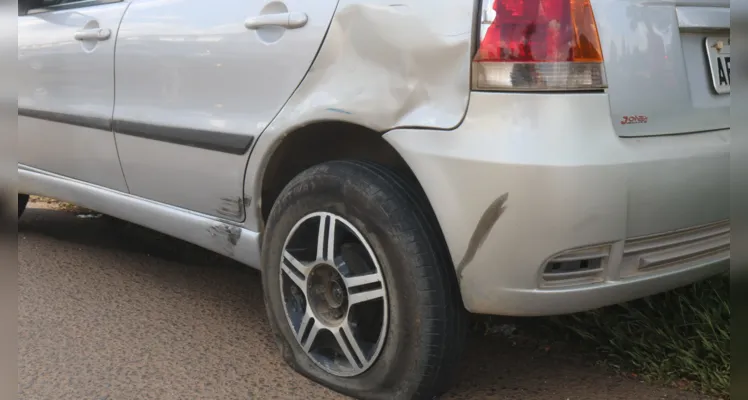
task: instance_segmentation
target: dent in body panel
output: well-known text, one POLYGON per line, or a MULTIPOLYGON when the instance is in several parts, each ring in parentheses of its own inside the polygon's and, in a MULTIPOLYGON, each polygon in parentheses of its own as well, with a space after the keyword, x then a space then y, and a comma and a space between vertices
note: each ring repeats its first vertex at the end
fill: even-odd
MULTIPOLYGON (((469 84, 471 17, 472 6, 450 7, 456 10, 464 9, 465 24, 452 23, 443 28, 428 20, 434 8, 446 13, 445 6, 423 1, 412 1, 407 4, 388 5, 384 1, 363 3, 343 0, 339 6, 322 47, 308 74, 279 118, 303 121, 322 119, 340 119, 364 125, 375 130, 384 131, 400 126, 422 126, 448 128, 455 126, 462 118, 466 107, 469 84)), ((453 11, 449 19, 461 19, 453 11)))
MULTIPOLYGON (((259 138, 252 153, 258 155, 249 159, 245 182, 257 200, 261 198, 263 172, 271 156, 286 135, 310 123, 330 120, 348 122, 381 132, 407 126, 437 129, 452 129, 460 123, 466 112, 470 90, 470 69, 474 3, 470 2, 439 2, 416 0, 392 4, 387 1, 341 0, 322 46, 306 77, 281 111, 259 138)), ((256 201, 245 225, 249 229, 259 230, 262 223, 260 201, 256 201)))

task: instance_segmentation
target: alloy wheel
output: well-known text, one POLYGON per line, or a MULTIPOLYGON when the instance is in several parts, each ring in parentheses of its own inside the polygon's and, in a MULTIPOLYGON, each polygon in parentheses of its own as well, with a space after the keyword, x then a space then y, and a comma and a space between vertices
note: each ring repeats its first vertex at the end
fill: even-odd
POLYGON ((281 293, 287 319, 301 348, 319 367, 336 376, 347 377, 359 375, 371 367, 380 353, 385 340, 388 323, 388 304, 385 280, 375 255, 362 233, 343 217, 327 212, 315 212, 304 217, 292 228, 284 245, 281 260, 280 277, 281 293))

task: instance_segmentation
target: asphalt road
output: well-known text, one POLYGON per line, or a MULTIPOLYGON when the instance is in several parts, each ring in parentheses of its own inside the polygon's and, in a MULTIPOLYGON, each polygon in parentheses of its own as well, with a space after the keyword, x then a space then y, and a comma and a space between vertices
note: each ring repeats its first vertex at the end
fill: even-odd
MULTIPOLYGON (((267 323, 258 272, 188 244, 109 217, 83 218, 74 211, 50 208, 49 204, 35 203, 18 223, 19 299, 18 343, 19 355, 19 398, 23 400, 70 400, 275 399, 340 399, 344 398, 294 373, 282 362, 267 323)), ((471 340, 461 371, 458 386, 443 399, 643 399, 701 399, 705 397, 653 386, 608 373, 589 360, 567 350, 547 350, 513 345, 507 338, 476 335, 471 340)))

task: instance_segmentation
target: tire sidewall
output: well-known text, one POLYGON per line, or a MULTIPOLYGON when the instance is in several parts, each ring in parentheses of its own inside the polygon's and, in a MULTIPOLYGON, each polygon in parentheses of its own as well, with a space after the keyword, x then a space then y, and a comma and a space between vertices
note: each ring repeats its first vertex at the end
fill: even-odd
MULTIPOLYGON (((406 267, 415 263, 423 263, 423 259, 413 260, 413 249, 407 247, 419 242, 404 237, 392 215, 384 210, 378 202, 377 189, 368 186, 366 182, 345 181, 337 175, 316 174, 306 179, 297 179, 292 182, 274 207, 268 220, 267 236, 263 240, 262 258, 264 291, 269 318, 282 347, 284 358, 301 373, 344 393, 351 393, 368 398, 396 398, 398 393, 408 393, 416 388, 409 387, 411 381, 408 376, 416 376, 420 369, 418 364, 422 326, 419 316, 420 300, 413 271, 406 267), (389 306, 388 312, 389 318, 384 345, 377 359, 370 369, 358 376, 346 378, 338 377, 328 373, 316 365, 302 349, 288 323, 280 292, 280 268, 282 249, 291 230, 300 219, 311 213, 321 211, 330 212, 347 220, 365 237, 377 257, 385 281, 389 306)), ((418 255, 422 258, 430 255, 421 251, 418 255)), ((419 232, 408 232, 407 235, 419 235, 419 232)))

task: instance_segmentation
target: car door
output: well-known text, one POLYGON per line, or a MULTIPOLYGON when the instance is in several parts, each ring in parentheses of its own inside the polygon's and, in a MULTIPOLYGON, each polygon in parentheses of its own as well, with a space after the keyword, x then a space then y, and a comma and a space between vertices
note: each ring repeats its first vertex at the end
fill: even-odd
POLYGON ((117 96, 114 114, 114 129, 123 168, 131 193, 152 200, 224 219, 239 221, 244 219, 248 200, 243 194, 244 170, 251 145, 279 111, 304 77, 320 46, 337 4, 337 0, 226 0, 209 2, 202 0, 137 0, 130 7, 121 25, 116 50, 116 84, 117 96))
POLYGON ((19 164, 121 191, 127 190, 117 153, 111 125, 114 102, 114 44, 119 24, 129 3, 121 0, 31 0, 30 8, 18 17, 18 160, 19 164))

